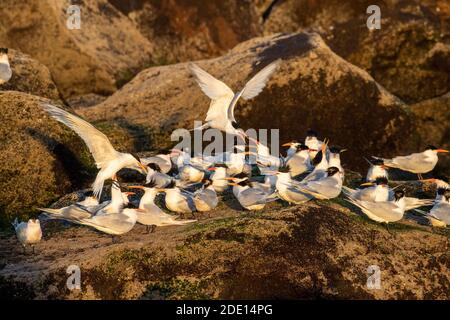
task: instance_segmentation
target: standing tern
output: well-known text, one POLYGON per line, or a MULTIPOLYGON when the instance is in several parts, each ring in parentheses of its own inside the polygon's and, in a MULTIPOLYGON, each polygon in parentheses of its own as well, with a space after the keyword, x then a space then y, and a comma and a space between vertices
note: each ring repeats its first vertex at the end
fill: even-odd
POLYGON ((305 184, 300 184, 299 189, 303 192, 307 193, 318 199, 331 199, 337 197, 341 192, 343 181, 343 177, 340 171, 337 167, 329 167, 327 170, 327 176, 321 179, 313 181, 309 181, 305 184))
POLYGON ((347 200, 361 209, 364 214, 370 219, 380 223, 386 223, 399 221, 403 218, 405 210, 405 205, 404 198, 405 192, 402 190, 396 190, 394 194, 394 199, 390 201, 380 202, 365 201, 349 198, 347 200))
POLYGON ((212 185, 215 191, 218 192, 224 192, 227 188, 228 190, 228 182, 225 178, 227 177, 227 164, 217 163, 212 167, 208 168, 208 171, 213 171, 213 172, 210 176, 211 181, 212 179, 212 185))
POLYGON ((128 188, 140 189, 144 190, 144 194, 141 199, 139 205, 140 210, 136 212, 137 216, 137 222, 146 226, 146 232, 154 232, 155 227, 160 227, 172 225, 182 225, 194 222, 197 220, 176 220, 174 216, 166 213, 157 206, 154 202, 156 196, 159 190, 152 183, 145 186, 128 186, 128 188), (151 231, 150 230, 150 226, 152 226, 151 231))
POLYGON ((230 134, 247 137, 236 121, 234 114, 234 109, 236 104, 240 97, 246 100, 256 97, 263 89, 272 73, 275 71, 280 61, 278 60, 271 63, 262 69, 246 83, 243 89, 235 94, 225 83, 215 78, 195 64, 190 64, 190 69, 202 91, 212 100, 205 120, 207 123, 200 128, 205 128, 209 127, 217 129, 230 134))
MULTIPOLYGON (((263 191, 259 188, 253 188, 252 182, 247 178, 245 178, 236 183, 237 182, 230 182, 230 183, 236 191, 234 193, 238 201, 242 207, 248 210, 259 210, 263 209, 268 202, 272 201, 277 200, 278 196, 275 193, 271 194, 263 191)), ((231 177, 230 180, 234 180, 237 178, 231 177)))
POLYGON ((365 185, 371 185, 370 187, 362 189, 352 189, 343 185, 343 191, 346 196, 355 200, 367 201, 378 202, 385 202, 389 200, 389 192, 388 181, 386 177, 379 177, 373 182, 362 184, 365 185))
POLYGON ((429 145, 425 151, 419 153, 415 153, 405 156, 398 156, 391 159, 378 158, 383 160, 385 165, 389 167, 396 168, 406 171, 411 172, 418 175, 419 179, 422 180, 422 175, 429 172, 433 170, 436 165, 438 161, 438 153, 447 153, 450 151, 443 149, 439 149, 433 146, 429 145))
POLYGON ((384 163, 383 159, 373 159, 369 160, 365 158, 367 162, 368 162, 370 166, 367 173, 366 177, 366 181, 369 182, 373 182, 375 181, 377 177, 388 177, 387 168, 384 164, 384 163))
POLYGON ((1 85, 7 82, 11 79, 12 75, 12 71, 10 65, 8 57, 8 48, 0 48, 0 85, 1 85))
POLYGON ((444 227, 450 224, 450 190, 441 188, 437 190, 441 196, 440 200, 435 203, 433 207, 430 211, 427 216, 430 222, 433 226, 444 227))
POLYGON ((193 197, 194 203, 197 211, 202 212, 206 212, 210 211, 216 207, 217 207, 219 200, 213 185, 212 181, 209 179, 204 179, 202 187, 198 190, 194 192, 193 197))
POLYGON ((41 240, 42 236, 42 232, 39 219, 32 220, 34 219, 29 219, 28 222, 21 222, 19 223, 17 217, 12 224, 15 230, 17 238, 22 245, 25 253, 26 245, 31 245, 34 254, 34 246, 41 240))
POLYGON ((156 187, 163 188, 170 184, 174 179, 174 178, 165 173, 163 173, 161 167, 155 162, 149 162, 151 163, 147 164, 147 168, 148 172, 146 178, 146 183, 150 183, 152 181, 155 183, 156 187))
MULTIPOLYGON (((301 182, 305 183, 309 181, 318 180, 323 178, 326 177, 327 173, 326 171, 330 165, 329 165, 327 157, 327 140, 325 139, 322 143, 320 152, 321 158, 319 163, 314 167, 313 171, 306 176, 301 182)), ((315 157, 316 159, 317 157, 317 153, 315 157)))
POLYGON ((173 212, 182 213, 180 214, 188 213, 192 213, 196 210, 194 202, 192 195, 184 190, 183 191, 172 182, 170 185, 164 188, 158 188, 158 191, 165 193, 165 202, 167 209, 173 212))
POLYGON ((286 162, 290 169, 291 177, 295 177, 307 171, 312 171, 314 168, 311 163, 309 152, 311 150, 307 146, 303 144, 299 144, 297 147, 297 152, 290 157, 286 162))
POLYGON ((300 191, 298 187, 300 183, 298 181, 292 180, 290 172, 290 168, 287 166, 282 166, 275 173, 277 177, 276 182, 276 189, 279 197, 284 200, 290 203, 299 204, 305 203, 313 198, 311 194, 300 191))
POLYGON ((305 140, 304 144, 309 147, 309 152, 311 160, 313 160, 316 156, 318 152, 321 148, 323 142, 321 141, 317 138, 318 136, 317 132, 311 129, 308 129, 305 140))
POLYGON ((66 125, 77 133, 85 142, 95 160, 97 166, 100 170, 92 186, 94 194, 99 199, 101 195, 104 181, 110 178, 114 178, 119 169, 126 168, 134 169, 145 174, 147 173, 147 167, 142 164, 138 156, 128 153, 122 153, 115 150, 106 136, 86 121, 55 106, 48 104, 42 104, 43 108, 56 120, 66 125))
POLYGON ((348 149, 344 149, 338 146, 333 146, 329 148, 328 157, 328 163, 330 167, 336 167, 339 169, 339 173, 342 177, 342 179, 344 179, 345 171, 341 164, 340 154, 346 151, 348 149))
POLYGON ((450 184, 449 184, 445 181, 441 179, 433 178, 429 179, 422 180, 422 182, 430 182, 435 184, 436 186, 436 190, 439 192, 436 192, 436 196, 435 200, 436 202, 440 201, 443 197, 443 193, 446 189, 450 189, 450 184))

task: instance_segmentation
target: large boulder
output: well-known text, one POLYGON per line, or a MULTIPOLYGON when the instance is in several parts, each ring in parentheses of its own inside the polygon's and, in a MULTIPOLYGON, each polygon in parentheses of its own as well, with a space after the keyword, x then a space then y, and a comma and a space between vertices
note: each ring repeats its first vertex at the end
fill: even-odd
POLYGON ((10 80, 0 86, 0 90, 10 90, 19 91, 47 98, 53 100, 58 101, 60 98, 59 92, 47 67, 36 60, 27 55, 15 50, 9 50, 8 56, 13 74, 10 80))
POLYGON ((291 32, 306 30, 318 32, 335 52, 347 60, 369 72, 375 80, 406 102, 415 102, 443 95, 450 90, 449 53, 448 47, 450 39, 450 7, 447 1, 416 0, 408 1, 391 0, 383 1, 361 0, 346 0, 342 1, 330 0, 321 1, 295 0, 277 1, 264 24, 264 34, 270 34, 276 32, 291 32), (379 5, 381 12, 381 30, 368 30, 366 23, 369 16, 366 11, 370 5, 379 5))
MULTIPOLYGON (((235 90, 241 88, 247 79, 262 67, 281 57, 282 63, 260 95, 248 102, 240 101, 236 109, 236 118, 243 128, 279 128, 281 142, 303 138, 307 128, 314 128, 320 132, 321 136, 330 138, 333 143, 350 148, 344 161, 356 170, 366 165, 362 156, 378 155, 383 156, 393 155, 398 152, 416 150, 418 141, 412 126, 407 108, 402 102, 383 88, 366 72, 344 60, 331 51, 318 34, 298 33, 256 38, 240 44, 223 57, 197 62, 200 66, 216 77, 223 80, 235 90)), ((149 145, 155 148, 170 144, 169 134, 176 128, 192 128, 194 119, 204 120, 210 101, 201 91, 188 69, 188 63, 150 68, 140 73, 127 85, 99 105, 76 110, 90 120, 112 122, 121 119, 133 127, 140 128, 139 132, 147 132, 151 138, 149 145)))
POLYGON ((130 77, 130 72, 136 68, 151 61, 152 46, 148 40, 144 38, 129 19, 123 15, 105 0, 96 1, 90 0, 77 2, 81 10, 81 30, 71 30, 67 28, 66 23, 69 17, 66 12, 72 1, 54 1, 48 0, 19 2, 12 0, 4 0, 0 13, 0 43, 5 46, 14 48, 31 55, 49 68, 60 91, 66 97, 91 92, 105 94, 109 94, 116 90, 117 84, 130 77))
POLYGON ((241 42, 262 33, 261 18, 253 0, 240 1, 228 0, 213 0, 203 1, 181 0, 164 1, 154 0, 124 1, 118 0, 108 0, 117 10, 131 19, 140 31, 155 47, 154 53, 155 63, 162 64, 201 59, 220 55, 241 42))
POLYGON ((50 119, 39 105, 39 102, 49 102, 45 99, 16 91, 1 91, 0 96, 0 138, 0 222, 3 227, 15 217, 26 218, 35 212, 37 207, 45 206, 64 194, 83 185, 86 178, 90 175, 93 163, 84 143, 71 131, 62 125, 50 119))

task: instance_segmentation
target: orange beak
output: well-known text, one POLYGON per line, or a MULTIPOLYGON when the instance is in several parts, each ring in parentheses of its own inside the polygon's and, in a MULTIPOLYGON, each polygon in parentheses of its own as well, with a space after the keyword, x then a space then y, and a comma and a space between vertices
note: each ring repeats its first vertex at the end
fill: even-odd
POLYGON ((144 187, 142 186, 136 185, 134 186, 127 186, 127 188, 134 189, 144 189, 144 187))
POLYGON ((445 149, 437 149, 436 152, 439 153, 449 153, 450 151, 445 149))
POLYGON ((238 184, 233 182, 229 182, 228 184, 233 186, 237 186, 238 184))
POLYGON ((216 169, 216 167, 211 167, 206 170, 210 171, 215 171, 216 169))
POLYGON ((139 162, 139 164, 138 164, 141 169, 146 173, 148 173, 148 169, 147 166, 146 166, 139 162))
POLYGON ((124 194, 128 196, 133 195, 135 195, 135 193, 133 192, 124 192, 124 194))
POLYGON ((375 184, 372 182, 368 182, 360 184, 360 186, 371 186, 375 184))
POLYGON ((284 147, 290 146, 289 147, 294 143, 292 142, 288 142, 290 143, 285 143, 281 145, 284 147))

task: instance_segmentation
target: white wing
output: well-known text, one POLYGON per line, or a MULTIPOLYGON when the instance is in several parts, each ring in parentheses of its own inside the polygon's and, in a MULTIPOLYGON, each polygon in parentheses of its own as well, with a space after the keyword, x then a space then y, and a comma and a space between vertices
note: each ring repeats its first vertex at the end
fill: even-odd
POLYGON ((205 120, 208 121, 217 121, 217 124, 213 122, 212 126, 220 129, 224 129, 227 119, 227 113, 228 107, 233 99, 234 95, 233 91, 224 83, 211 75, 194 64, 190 64, 190 69, 202 91, 212 100, 205 120))
POLYGON ((281 60, 276 60, 262 69, 252 78, 247 82, 243 89, 234 96, 234 98, 230 104, 228 110, 228 118, 233 121, 235 120, 234 115, 234 108, 236 104, 238 99, 242 96, 242 98, 246 100, 251 99, 258 95, 262 91, 271 75, 277 68, 281 60))
POLYGON ((48 104, 42 104, 43 108, 54 118, 58 121, 66 125, 73 130, 83 139, 95 160, 98 168, 102 168, 103 163, 116 159, 118 152, 114 149, 109 140, 105 135, 90 124, 84 120, 61 109, 55 106, 48 104))

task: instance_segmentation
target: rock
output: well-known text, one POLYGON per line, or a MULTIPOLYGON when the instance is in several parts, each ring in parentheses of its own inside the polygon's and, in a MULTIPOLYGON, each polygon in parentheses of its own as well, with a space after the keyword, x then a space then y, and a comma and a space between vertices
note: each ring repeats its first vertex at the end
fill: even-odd
POLYGON ((144 0, 134 1, 108 0, 114 7, 132 20, 140 31, 155 47, 154 55, 156 64, 165 64, 211 57, 220 55, 241 42, 258 35, 261 33, 261 16, 256 8, 253 0, 238 1, 230 0, 215 0, 203 1, 181 0, 166 1, 144 0))
POLYGON ((19 91, 47 98, 56 101, 60 101, 60 96, 57 88, 47 67, 29 56, 18 51, 14 50, 9 50, 8 56, 13 74, 10 80, 2 85, 0 85, 0 90, 10 90, 19 91))
POLYGON ((37 103, 44 101, 49 102, 45 99, 16 91, 1 91, 0 96, 0 121, 2 125, 0 129, 0 180, 0 223, 4 227, 16 217, 24 219, 37 212, 35 208, 45 206, 62 195, 83 185, 92 172, 93 162, 83 142, 72 131, 50 119, 37 103))
POLYGON ((450 36, 450 7, 447 1, 424 1, 420 0, 406 1, 390 0, 381 2, 348 0, 344 1, 325 0, 327 1, 288 0, 278 1, 264 25, 264 34, 270 34, 276 32, 292 32, 300 30, 312 30, 321 34, 332 50, 350 62, 368 71, 374 79, 391 92, 407 102, 415 102, 443 95, 450 90, 450 73, 447 65, 450 58, 448 48, 450 36), (369 16, 366 12, 367 7, 374 4, 379 5, 381 13, 381 29, 372 31, 367 28, 366 21, 369 16))
MULTIPOLYGON (((272 61, 281 58, 283 63, 271 78, 263 92, 250 102, 240 101, 236 109, 236 118, 243 128, 280 128, 280 143, 303 138, 307 128, 315 128, 323 138, 328 137, 332 142, 349 148, 348 154, 344 156, 344 163, 354 169, 365 168, 366 164, 362 156, 378 155, 383 156, 394 155, 402 150, 415 150, 418 141, 405 105, 381 86, 366 72, 347 62, 331 51, 317 34, 300 33, 285 35, 277 35, 252 39, 237 46, 223 57, 197 62, 200 66, 216 77, 223 80, 235 90, 239 89, 254 73, 272 61)), ((210 101, 201 91, 191 75, 187 63, 150 68, 141 72, 127 85, 99 105, 76 110, 86 118, 95 121, 112 121, 123 118, 131 126, 141 128, 141 132, 148 132, 151 138, 146 140, 152 148, 171 147, 170 134, 176 128, 193 128, 193 120, 204 120, 210 101)))
POLYGON ((116 82, 122 82, 124 77, 128 79, 132 70, 151 61, 152 46, 148 40, 144 38, 129 19, 123 15, 105 0, 96 1, 90 0, 77 2, 81 10, 81 29, 69 30, 66 25, 68 18, 66 11, 72 1, 54 1, 48 0, 17 3, 17 1, 7 0, 2 2, 2 9, 0 13, 0 41, 2 45, 19 50, 28 54, 48 67, 62 95, 66 97, 88 93, 109 94, 117 90, 116 82))
MULTIPOLYGON (((438 147, 450 150, 450 92, 437 98, 427 100, 411 105, 411 110, 415 116, 417 125, 418 131, 424 144, 436 145, 438 147)), ((443 155, 440 159, 436 168, 436 171, 449 175, 450 161, 450 155, 443 155)))
POLYGON ((144 226, 138 225, 130 232, 120 237, 120 243, 111 243, 111 237, 88 228, 71 226, 51 232, 50 225, 44 224, 45 239, 36 245, 36 255, 23 255, 15 237, 4 238, 0 243, 0 288, 4 299, 12 296, 30 299, 449 299, 450 274, 446 272, 448 263, 448 232, 420 225, 409 219, 390 225, 390 234, 384 226, 369 221, 354 208, 344 207, 342 200, 312 202, 299 206, 285 206, 277 202, 270 203, 263 211, 250 213, 233 209, 233 200, 225 199, 212 213, 212 219, 198 214, 199 221, 192 225, 157 228, 154 233, 146 234, 144 226), (71 264, 81 268, 81 290, 66 290, 67 268, 71 264), (382 287, 377 290, 367 287, 370 265, 379 267, 382 287), (50 282, 52 290, 41 284, 50 282))

